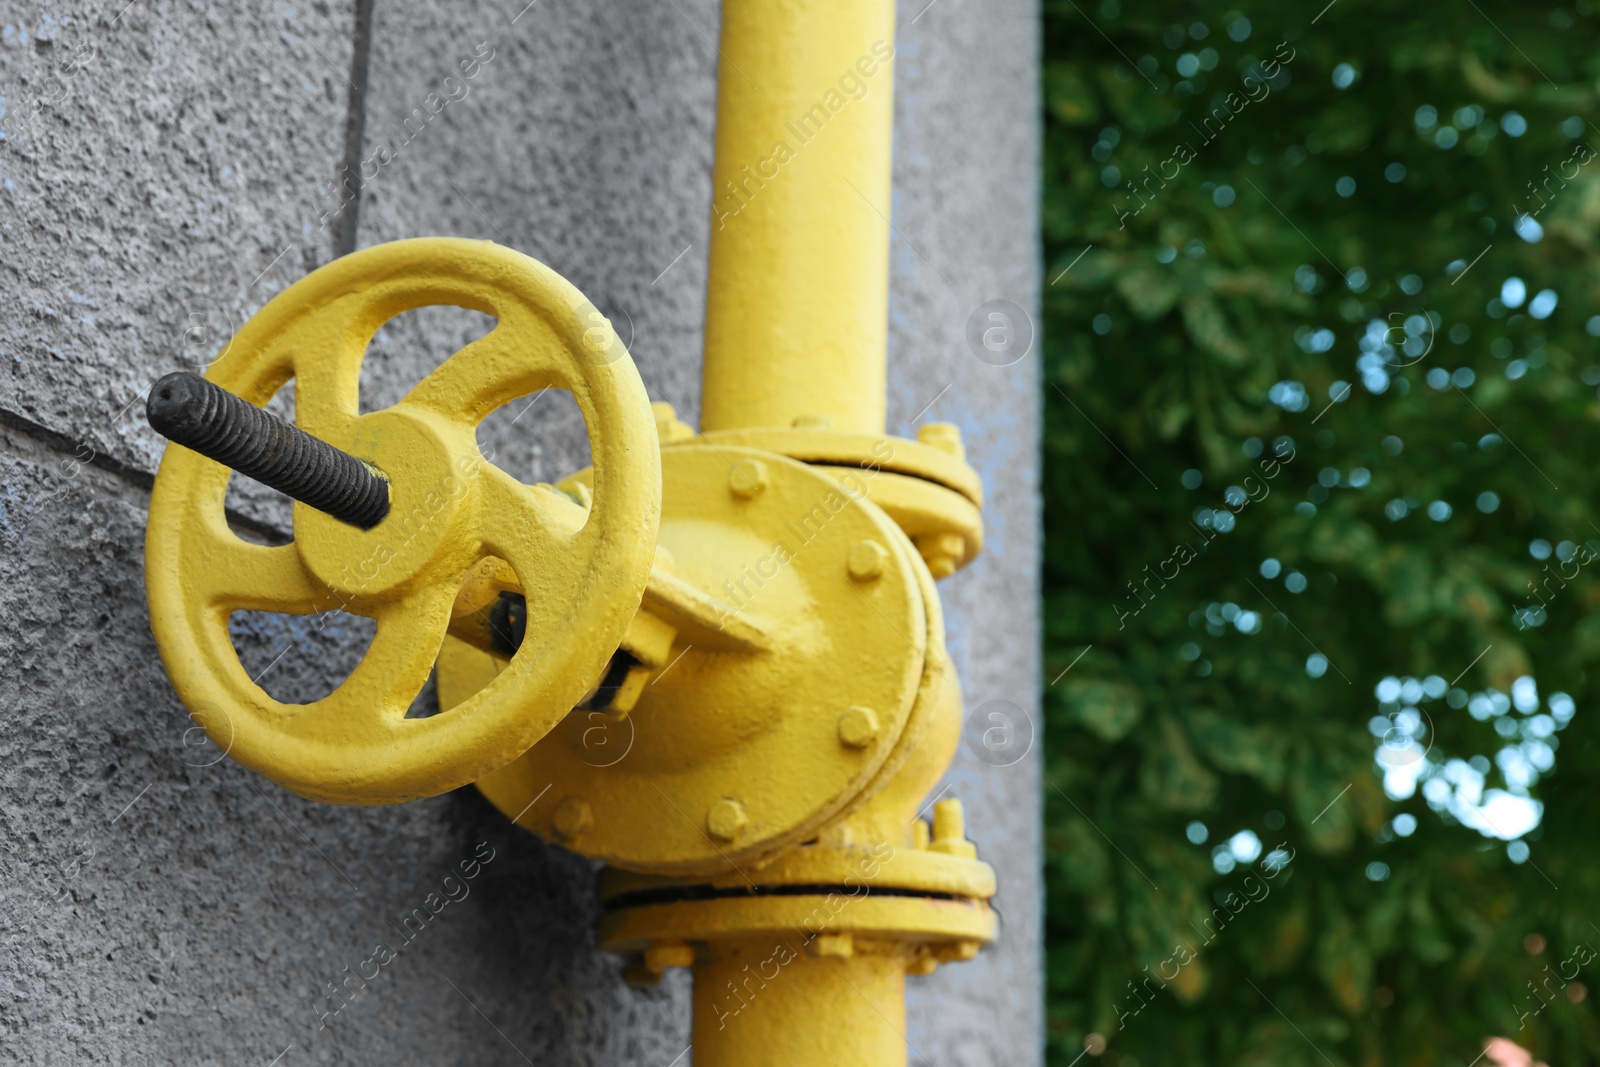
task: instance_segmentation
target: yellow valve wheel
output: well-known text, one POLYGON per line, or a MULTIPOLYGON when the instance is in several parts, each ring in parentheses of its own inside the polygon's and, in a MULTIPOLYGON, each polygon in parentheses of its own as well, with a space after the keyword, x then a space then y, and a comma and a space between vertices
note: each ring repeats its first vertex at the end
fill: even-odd
POLYGON ((152 629, 172 683, 198 723, 233 758, 304 797, 344 804, 392 803, 440 793, 474 781, 522 755, 572 709, 599 678, 640 604, 652 562, 660 514, 660 464, 654 418, 636 368, 604 318, 564 279, 531 258, 488 242, 428 237, 386 244, 340 258, 286 289, 243 326, 206 378, 259 405, 293 379, 299 428, 376 466, 390 482, 390 512, 377 526, 363 531, 297 502, 292 544, 266 548, 234 535, 223 513, 230 469, 176 444, 167 448, 152 492, 145 563, 152 629), (269 696, 246 673, 229 638, 228 617, 238 609, 304 614, 337 609, 373 617, 377 631, 363 660, 337 691, 308 705, 285 704, 269 696), (468 572, 491 557, 514 569, 527 600, 526 637, 494 682, 454 708, 429 718, 405 717, 429 675, 468 572), (593 499, 587 515, 552 489, 523 485, 485 460, 476 443, 476 425, 498 406, 547 387, 569 389, 585 419, 594 467, 593 499), (442 303, 495 316, 494 330, 452 355, 394 406, 360 415, 357 389, 363 354, 376 330, 401 312, 442 303))

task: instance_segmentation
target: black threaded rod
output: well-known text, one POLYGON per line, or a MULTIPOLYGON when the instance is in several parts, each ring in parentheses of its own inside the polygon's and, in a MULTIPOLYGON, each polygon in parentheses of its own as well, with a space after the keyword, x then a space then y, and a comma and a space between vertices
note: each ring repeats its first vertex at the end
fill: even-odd
POLYGON ((152 428, 173 442, 204 455, 343 522, 368 530, 379 523, 390 511, 388 480, 372 466, 256 407, 194 373, 182 372, 165 376, 152 386, 147 402, 147 418, 152 428))

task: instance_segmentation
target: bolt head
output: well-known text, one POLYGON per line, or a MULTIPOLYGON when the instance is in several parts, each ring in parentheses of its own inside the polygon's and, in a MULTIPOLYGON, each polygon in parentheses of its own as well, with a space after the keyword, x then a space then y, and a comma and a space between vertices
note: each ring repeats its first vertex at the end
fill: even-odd
POLYGON ((554 813, 553 824, 555 831, 563 838, 570 839, 580 835, 592 827, 594 821, 591 806, 586 802, 576 797, 569 797, 561 802, 554 813))
POLYGON ((847 561, 848 571, 851 577, 858 581, 871 581, 881 576, 888 560, 888 550, 877 541, 868 539, 857 542, 850 550, 847 561))
POLYGON ((714 837, 724 841, 731 841, 737 838, 749 822, 744 806, 738 801, 726 797, 715 802, 709 810, 706 822, 708 832, 714 837))
POLYGON ((860 706, 852 706, 841 715, 838 721, 838 732, 841 743, 853 748, 864 748, 872 744, 877 738, 880 728, 878 717, 872 709, 860 706))
POLYGON ((758 460, 748 459, 741 459, 734 462, 729 477, 729 487, 732 494, 741 499, 750 499, 760 494, 766 487, 769 481, 768 471, 765 464, 758 460))

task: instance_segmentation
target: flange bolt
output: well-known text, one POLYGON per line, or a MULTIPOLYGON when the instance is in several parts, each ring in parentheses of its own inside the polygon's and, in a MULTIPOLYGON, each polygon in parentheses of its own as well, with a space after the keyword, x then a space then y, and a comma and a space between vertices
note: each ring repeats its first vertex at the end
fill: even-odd
POLYGON ((712 836, 724 841, 731 841, 738 837, 747 825, 749 820, 743 805, 735 799, 723 798, 715 802, 710 808, 707 818, 707 828, 712 836))

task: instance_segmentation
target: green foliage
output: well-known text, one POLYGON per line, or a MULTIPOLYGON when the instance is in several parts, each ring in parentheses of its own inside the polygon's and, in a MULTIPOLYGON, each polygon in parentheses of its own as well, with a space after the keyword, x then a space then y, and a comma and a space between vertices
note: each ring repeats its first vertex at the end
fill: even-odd
POLYGON ((1565 984, 1580 944, 1600 945, 1600 851, 1587 842, 1600 811, 1600 578, 1595 444, 1599 434, 1600 233, 1600 12, 1592 0, 1569 7, 1504 3, 1291 5, 1045 0, 1044 115, 1047 877, 1050 1058, 1070 1065, 1086 1047, 1121 1067, 1175 1064, 1472 1064, 1491 1034, 1510 1036, 1556 1067, 1596 1062, 1599 961, 1565 984), (1472 810, 1480 785, 1542 802, 1542 821, 1511 845, 1472 810), (1212 851, 1243 830, 1291 861, 1216 870, 1212 851), (1423 772, 1409 796, 1386 796, 1383 768, 1423 772), (1540 743, 1554 748, 1554 767, 1524 775, 1540 743), (1563 700, 1569 693, 1576 716, 1543 738, 1563 700), (1373 717, 1399 724, 1380 742, 1373 717))

